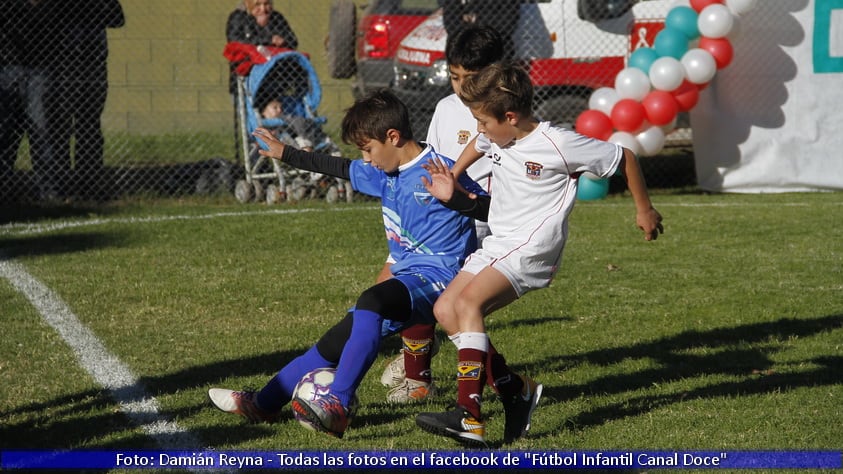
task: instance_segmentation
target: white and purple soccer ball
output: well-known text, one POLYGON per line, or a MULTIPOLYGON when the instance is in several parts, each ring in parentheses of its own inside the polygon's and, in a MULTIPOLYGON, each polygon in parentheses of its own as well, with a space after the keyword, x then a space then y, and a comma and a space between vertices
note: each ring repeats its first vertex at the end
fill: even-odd
MULTIPOLYGON (((314 370, 305 374, 297 384, 293 392, 293 397, 311 401, 326 395, 330 392, 330 386, 334 381, 336 370, 333 368, 326 367, 314 370)), ((294 416, 297 421, 305 427, 312 430, 316 429, 311 422, 306 419, 293 410, 294 416)), ((355 394, 352 400, 349 409, 349 418, 353 417, 359 405, 359 402, 355 394)))

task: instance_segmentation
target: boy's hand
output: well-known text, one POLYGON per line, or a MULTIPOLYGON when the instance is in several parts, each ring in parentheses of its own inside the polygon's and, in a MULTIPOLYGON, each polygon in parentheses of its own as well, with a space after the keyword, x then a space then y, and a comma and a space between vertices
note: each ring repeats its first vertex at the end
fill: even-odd
POLYGON ((285 146, 285 144, 272 134, 267 128, 259 127, 251 134, 257 139, 267 146, 265 147, 259 147, 258 151, 260 155, 275 159, 281 159, 285 146))
POLYGON ((455 189, 456 181, 449 168, 440 159, 431 159, 426 163, 421 165, 432 177, 428 180, 426 176, 422 176, 422 182, 428 192, 437 199, 442 202, 449 202, 453 195, 455 189))
POLYGON ((659 234, 663 234, 662 216, 652 206, 650 208, 637 214, 636 221, 637 225, 645 233, 645 240, 649 241, 657 239, 659 234))

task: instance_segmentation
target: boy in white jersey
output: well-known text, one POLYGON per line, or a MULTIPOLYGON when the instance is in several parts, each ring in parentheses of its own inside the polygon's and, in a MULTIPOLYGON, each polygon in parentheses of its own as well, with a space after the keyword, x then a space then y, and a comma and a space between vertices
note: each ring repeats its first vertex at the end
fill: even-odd
MULTIPOLYGON (((532 116, 533 88, 525 70, 506 64, 496 64, 463 81, 460 97, 472 110, 480 135, 473 145, 466 148, 452 171, 457 174, 474 161, 485 155, 491 155, 495 188, 487 212, 491 235, 484 239, 482 247, 470 256, 460 272, 437 301, 434 310, 437 321, 453 339, 457 339, 459 358, 457 408, 447 413, 420 413, 415 421, 424 430, 472 444, 485 443, 485 423, 482 418, 481 403, 485 372, 483 366, 493 348, 486 333, 483 319, 486 315, 511 303, 529 291, 547 287, 557 272, 568 233, 568 217, 575 203, 578 177, 586 171, 605 178, 620 170, 623 174, 637 210, 636 223, 643 230, 646 240, 655 240, 663 230, 660 214, 653 208, 637 159, 631 151, 621 146, 585 137, 574 132, 537 121, 532 116)), ((434 161, 427 166, 433 179, 424 181, 429 192, 450 207, 470 213, 484 210, 483 197, 473 200, 455 188, 451 171, 434 161)), ((534 403, 524 403, 532 388, 526 382, 520 410, 511 410, 521 420, 511 420, 507 400, 503 399, 507 413, 504 441, 522 436, 530 428, 530 417, 539 397, 533 395, 534 403)))
MULTIPOLYGON (((333 327, 309 350, 286 365, 259 391, 236 391, 219 388, 208 390, 212 403, 221 410, 241 415, 252 421, 276 421, 283 405, 291 401, 292 408, 316 429, 341 438, 349 423, 349 408, 358 387, 377 355, 384 325, 433 324, 433 303, 458 271, 465 259, 477 246, 472 220, 446 207, 424 190, 421 180, 428 174, 422 165, 430 159, 452 161, 413 140, 407 107, 388 90, 379 90, 359 100, 347 112, 342 123, 342 135, 345 142, 357 145, 363 155, 363 159, 353 160, 287 147, 266 128, 258 128, 254 134, 266 148, 260 151, 261 155, 281 160, 294 167, 350 180, 353 190, 380 198, 382 206, 382 219, 392 262, 391 277, 374 285, 361 293, 354 307, 342 321, 333 327), (294 397, 293 388, 306 373, 322 367, 336 367, 336 374, 329 393, 313 401, 294 397)), ((485 193, 463 173, 461 183, 479 193, 485 193)))
MULTIPOLYGON (((496 30, 487 26, 465 26, 448 37, 445 51, 453 93, 438 102, 431 120, 426 141, 439 154, 454 159, 458 158, 466 146, 476 135, 476 122, 470 110, 458 96, 463 80, 489 65, 502 60, 504 52, 504 41, 496 30)), ((435 351, 435 337, 434 324, 412 326, 401 331, 403 345, 401 353, 388 364, 381 377, 381 382, 390 388, 386 399, 392 403, 407 403, 423 401, 434 393, 434 388, 431 369, 431 358, 435 351)), ((469 176, 489 193, 491 186, 491 160, 478 160, 466 169, 469 176)), ((478 243, 489 233, 486 222, 475 221, 478 243)), ((378 278, 388 278, 390 261, 378 278)))

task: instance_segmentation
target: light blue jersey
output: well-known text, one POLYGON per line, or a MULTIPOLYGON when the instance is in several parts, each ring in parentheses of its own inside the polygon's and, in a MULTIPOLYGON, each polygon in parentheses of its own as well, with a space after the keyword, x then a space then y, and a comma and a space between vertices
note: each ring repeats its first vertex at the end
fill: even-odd
MULTIPOLYGON (((351 182, 354 189, 365 194, 381 198, 384 227, 390 254, 395 263, 390 267, 393 275, 416 271, 421 268, 433 268, 444 272, 441 277, 450 281, 460 269, 466 257, 475 250, 476 242, 474 227, 471 219, 445 207, 426 190, 421 180, 423 176, 429 178, 429 174, 421 165, 435 157, 443 161, 449 167, 453 166, 453 160, 438 154, 428 145, 419 156, 392 173, 387 173, 369 165, 362 160, 352 161, 350 168, 351 182)), ((460 182, 467 189, 480 194, 486 194, 477 184, 463 176, 460 182)))
MULTIPOLYGON (((422 176, 430 178, 429 174, 421 165, 435 157, 451 168, 454 161, 438 154, 428 145, 419 156, 392 173, 386 173, 360 160, 351 162, 350 173, 352 187, 359 192, 381 198, 384 227, 391 259, 395 262, 390 269, 392 274, 408 288, 412 301, 412 314, 409 320, 403 321, 384 320, 381 330, 383 338, 415 323, 434 324, 433 304, 461 268, 466 257, 476 250, 476 235, 473 220, 447 208, 427 192, 421 180, 422 176)), ((479 194, 486 194, 478 184, 464 174, 459 181, 465 188, 479 194)))

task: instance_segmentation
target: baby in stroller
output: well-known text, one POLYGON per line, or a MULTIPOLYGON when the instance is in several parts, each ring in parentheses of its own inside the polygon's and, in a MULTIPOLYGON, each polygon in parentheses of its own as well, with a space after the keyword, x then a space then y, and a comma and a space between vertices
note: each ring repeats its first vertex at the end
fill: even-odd
POLYGON ((288 138, 293 138, 297 147, 306 151, 314 151, 313 144, 321 142, 324 137, 316 137, 322 131, 313 121, 305 118, 284 113, 283 105, 281 99, 270 99, 265 105, 259 106, 261 119, 262 124, 271 131, 283 141, 288 141, 288 138), (288 137, 291 131, 293 136, 288 137))
POLYGON ((281 141, 298 148, 339 156, 341 150, 322 129, 327 119, 315 113, 321 99, 321 87, 315 72, 306 55, 293 50, 281 50, 269 57, 257 57, 252 45, 230 44, 227 48, 226 57, 233 61, 245 56, 257 60, 237 78, 236 116, 240 135, 239 143, 244 147, 243 151, 246 179, 236 182, 235 196, 242 202, 266 200, 270 204, 286 200, 298 200, 306 197, 315 198, 323 197, 330 202, 339 200, 352 201, 350 183, 336 178, 291 168, 276 160, 267 160, 256 152, 261 144, 251 134, 258 127, 270 128, 281 141))

